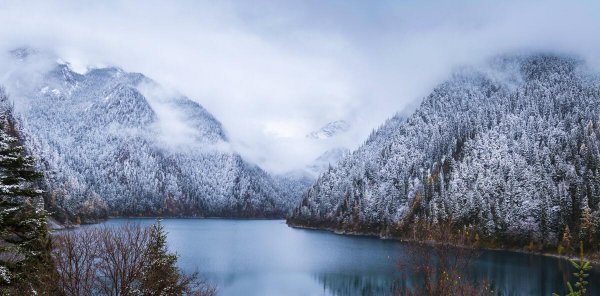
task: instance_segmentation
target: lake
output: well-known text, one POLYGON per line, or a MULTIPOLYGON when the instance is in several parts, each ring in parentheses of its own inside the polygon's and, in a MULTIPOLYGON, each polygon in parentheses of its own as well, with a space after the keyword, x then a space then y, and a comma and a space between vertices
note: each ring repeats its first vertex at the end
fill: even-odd
MULTIPOLYGON (((169 248, 179 254, 179 266, 187 272, 196 271, 218 286, 218 295, 387 295, 391 293, 391 287, 402 277, 397 267, 398 262, 410 262, 407 251, 412 245, 395 241, 366 237, 339 235, 325 231, 288 228, 283 220, 174 219, 164 219, 163 224, 168 234, 169 248)), ((500 295, 549 295, 553 292, 564 292, 564 278, 575 270, 564 260, 551 257, 503 251, 482 251, 470 266, 467 273, 471 278, 486 279, 500 295)), ((155 219, 111 219, 101 224, 111 226, 120 225, 128 221, 147 225, 154 223, 155 219)), ((600 295, 600 275, 597 268, 590 277, 589 295, 600 295)), ((428 247, 422 247, 426 253, 428 247)))

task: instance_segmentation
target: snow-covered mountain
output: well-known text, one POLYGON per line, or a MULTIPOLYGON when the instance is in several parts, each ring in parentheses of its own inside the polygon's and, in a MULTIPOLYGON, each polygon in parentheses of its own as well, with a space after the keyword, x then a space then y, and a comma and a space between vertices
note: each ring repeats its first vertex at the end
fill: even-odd
POLYGON ((351 152, 345 148, 333 148, 326 151, 322 154, 310 164, 308 166, 308 170, 314 174, 314 175, 318 175, 328 170, 330 166, 334 166, 346 156, 351 152))
POLYGON ((69 219, 102 217, 108 215, 184 215, 250 217, 283 217, 295 202, 295 191, 281 187, 289 185, 273 177, 258 167, 245 161, 231 149, 221 123, 200 105, 184 96, 167 91, 150 79, 139 73, 130 73, 114 67, 94 69, 82 74, 73 71, 68 64, 51 62, 32 51, 20 49, 12 53, 16 59, 13 70, 4 81, 15 102, 21 121, 21 127, 33 154, 39 157, 41 168, 46 172, 47 202, 58 216, 69 219), (38 67, 43 59, 46 67, 38 67))
POLYGON ((306 135, 307 138, 312 139, 325 139, 333 137, 341 133, 347 132, 350 128, 350 124, 343 120, 339 120, 328 123, 319 129, 310 133, 306 135))
POLYGON ((308 191, 288 222, 293 225, 330 228, 340 231, 376 234, 383 236, 406 236, 444 224, 452 225, 457 230, 469 229, 484 239, 508 241, 519 243, 537 242, 556 246, 566 232, 587 242, 600 241, 600 76, 588 69, 582 60, 561 55, 537 54, 504 56, 494 59, 483 67, 466 67, 456 71, 451 78, 437 86, 412 115, 405 119, 399 116, 391 118, 358 149, 320 177, 308 191))
MULTIPOLYGON (((306 169, 312 176, 317 176, 328 169, 331 166, 336 164, 349 153, 349 149, 342 146, 338 143, 334 145, 329 145, 329 148, 320 155, 311 163, 307 165, 306 169)), ((337 121, 329 122, 319 129, 306 135, 307 138, 316 141, 327 141, 332 138, 336 138, 349 131, 351 126, 346 120, 339 120, 337 121)))

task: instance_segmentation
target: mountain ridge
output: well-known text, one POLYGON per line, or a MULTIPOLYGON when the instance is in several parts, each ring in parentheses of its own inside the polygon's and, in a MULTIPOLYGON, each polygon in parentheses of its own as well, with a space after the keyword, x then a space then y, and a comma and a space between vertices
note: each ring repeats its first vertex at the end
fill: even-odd
POLYGON ((307 138, 315 140, 326 139, 334 137, 342 133, 346 132, 350 129, 350 125, 347 121, 343 120, 339 120, 331 122, 326 124, 317 130, 310 133, 306 135, 307 138))
POLYGON ((463 68, 454 73, 451 78, 436 87, 411 116, 404 118, 398 115, 390 119, 367 139, 363 145, 319 178, 308 191, 287 222, 293 226, 324 228, 341 232, 371 234, 382 236, 407 237, 449 224, 455 232, 466 228, 483 240, 524 245, 532 242, 553 247, 563 242, 563 231, 577 233, 588 246, 600 240, 600 149, 600 85, 598 75, 585 68, 585 63, 577 58, 553 54, 500 56, 482 68, 463 68))
POLYGON ((203 216, 268 218, 285 216, 300 193, 282 187, 282 182, 256 166, 245 161, 231 148, 221 123, 199 104, 182 95, 166 92, 155 82, 139 73, 129 73, 115 67, 92 69, 83 74, 74 72, 67 64, 50 62, 50 68, 35 72, 36 79, 27 80, 29 68, 24 65, 37 55, 37 51, 18 51, 16 69, 5 81, 19 107, 20 125, 32 153, 40 157, 38 164, 46 173, 46 203, 61 221, 91 221, 108 216, 129 215, 203 216))

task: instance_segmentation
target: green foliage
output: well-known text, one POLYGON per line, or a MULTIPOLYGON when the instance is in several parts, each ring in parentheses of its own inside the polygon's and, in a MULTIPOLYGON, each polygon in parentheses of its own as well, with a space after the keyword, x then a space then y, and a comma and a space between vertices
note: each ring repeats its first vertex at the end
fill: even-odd
POLYGON ((7 96, 0 87, 0 236, 0 289, 3 295, 25 295, 29 294, 48 295, 53 295, 54 291, 51 284, 55 275, 54 266, 50 257, 51 245, 46 223, 47 214, 43 208, 40 195, 42 191, 38 189, 35 183, 42 175, 35 170, 34 159, 30 156, 25 155, 24 148, 20 146, 11 112, 11 108, 7 101, 7 96))
MULTIPOLYGON (((574 260, 569 260, 573 266, 578 272, 572 274, 577 278, 577 282, 575 284, 575 290, 569 281, 567 283, 568 292, 567 296, 581 296, 585 295, 587 291, 586 286, 590 283, 586 279, 589 275, 587 272, 592 269, 592 267, 589 262, 584 259, 583 242, 584 241, 580 241, 580 257, 578 261, 574 260)), ((557 296, 559 295, 553 292, 552 296, 557 296)))
POLYGON ((166 233, 159 218, 155 224, 150 227, 150 237, 145 257, 146 264, 143 269, 143 274, 140 285, 140 291, 142 295, 153 295, 170 296, 187 295, 210 296, 215 294, 214 288, 203 281, 199 280, 196 273, 189 275, 184 275, 180 269, 176 266, 177 260, 177 255, 169 252, 167 246, 167 238, 166 233))
POLYGON ((565 249, 562 245, 560 245, 557 247, 557 251, 558 255, 562 255, 565 249))
POLYGON ((144 269, 144 276, 141 283, 141 290, 144 295, 181 295, 183 288, 178 283, 180 275, 178 268, 176 267, 177 255, 168 252, 166 240, 166 234, 159 218, 155 224, 150 227, 150 239, 146 255, 146 260, 147 264, 144 269))

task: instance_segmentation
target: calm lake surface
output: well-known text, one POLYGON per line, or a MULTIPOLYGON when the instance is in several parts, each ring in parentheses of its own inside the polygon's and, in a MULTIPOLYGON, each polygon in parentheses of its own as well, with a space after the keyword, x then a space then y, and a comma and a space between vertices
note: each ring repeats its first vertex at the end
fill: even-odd
MULTIPOLYGON (((396 267, 399 262, 409 262, 407 251, 409 244, 374 238, 338 235, 325 231, 296 229, 288 227, 283 220, 174 219, 163 219, 163 224, 168 233, 169 248, 180 255, 179 266, 186 271, 196 271, 218 286, 218 295, 390 295, 392 285, 402 277, 396 267)), ((564 278, 574 271, 569 263, 556 258, 501 251, 483 251, 475 260, 467 272, 473 279, 486 279, 500 295, 549 295, 553 292, 564 293, 564 278)), ((102 225, 114 226, 132 222, 148 225, 154 223, 155 219, 110 219, 102 225)), ((589 279, 591 284, 588 295, 600 295, 600 275, 596 267, 589 279)))

